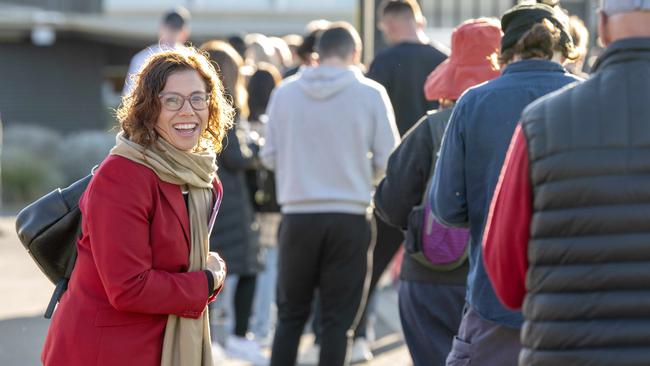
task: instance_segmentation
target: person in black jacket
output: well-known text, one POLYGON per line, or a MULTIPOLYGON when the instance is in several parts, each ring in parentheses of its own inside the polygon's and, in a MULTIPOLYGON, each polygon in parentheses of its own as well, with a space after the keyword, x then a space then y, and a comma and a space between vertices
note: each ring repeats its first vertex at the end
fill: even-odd
POLYGON ((211 41, 200 47, 209 53, 212 60, 217 63, 226 93, 230 95, 239 113, 235 120, 234 127, 227 132, 224 150, 217 156, 218 173, 223 185, 224 197, 210 240, 210 247, 220 252, 226 261, 229 273, 235 275, 228 279, 228 286, 234 286, 234 328, 233 335, 229 336, 226 342, 226 350, 230 357, 243 359, 256 364, 262 364, 268 362, 262 354, 258 344, 247 337, 255 292, 257 274, 264 269, 264 257, 260 247, 259 237, 254 220, 253 204, 246 185, 245 170, 256 167, 257 161, 254 151, 246 143, 245 133, 239 124, 239 115, 241 115, 241 107, 245 94, 239 69, 243 63, 241 58, 231 46, 221 41, 211 41))
POLYGON ((386 40, 390 47, 379 52, 374 58, 369 68, 367 76, 383 85, 386 89, 394 109, 399 132, 402 137, 426 111, 437 108, 437 101, 429 101, 425 99, 422 90, 427 76, 440 64, 447 58, 446 51, 439 45, 433 44, 423 31, 425 19, 417 2, 413 0, 384 0, 380 6, 380 27, 386 40))
MULTIPOLYGON (((258 276, 254 305, 254 318, 252 329, 259 344, 272 341, 272 322, 277 280, 278 233, 281 218, 280 207, 277 201, 275 189, 275 173, 259 165, 255 170, 246 171, 249 192, 252 199, 259 228, 260 243, 266 254, 266 268, 258 276)), ((248 124, 250 138, 256 145, 261 147, 264 142, 264 133, 268 119, 266 112, 271 93, 282 80, 279 72, 272 64, 264 63, 259 63, 258 68, 250 78, 247 86, 249 115, 248 124)))
MULTIPOLYGON (((385 87, 393 107, 397 126, 400 136, 404 135, 426 111, 438 107, 437 101, 427 101, 422 93, 422 89, 427 76, 441 63, 447 58, 446 51, 437 45, 432 44, 424 32, 426 20, 416 0, 383 0, 379 7, 380 26, 385 40, 390 46, 375 55, 366 76, 376 81, 385 87)), ((390 226, 375 215, 377 230, 377 243, 374 249, 372 275, 369 293, 371 297, 379 279, 396 253, 404 239, 403 233, 390 226)), ((367 318, 365 313, 355 335, 355 344, 353 350, 353 360, 370 360, 372 355, 365 341, 367 330, 367 318)))
MULTIPOLYGON (((441 110, 430 112, 419 120, 407 134, 389 159, 386 177, 381 181, 375 194, 376 211, 388 223, 407 231, 406 240, 418 240, 423 222, 422 215, 416 214, 417 206, 421 205, 437 152, 455 101, 465 89, 473 85, 497 77, 499 73, 488 60, 499 49, 501 33, 498 21, 490 19, 478 19, 464 22, 452 34, 452 52, 450 58, 434 70, 428 79, 426 92, 430 99, 440 100, 441 110)), ((436 272, 419 263, 406 252, 403 259, 400 277, 399 302, 400 317, 406 341, 415 366, 424 365, 443 365, 450 350, 453 337, 459 327, 465 295, 465 286, 468 269, 467 263, 451 272, 436 272)))

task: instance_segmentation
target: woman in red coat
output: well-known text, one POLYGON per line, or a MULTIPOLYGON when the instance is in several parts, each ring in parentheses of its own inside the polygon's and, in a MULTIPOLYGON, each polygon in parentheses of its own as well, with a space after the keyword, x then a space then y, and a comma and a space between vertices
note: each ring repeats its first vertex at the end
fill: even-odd
POLYGON ((221 147, 221 141, 232 120, 232 108, 224 98, 222 86, 211 63, 194 49, 186 48, 153 55, 137 77, 136 86, 125 98, 118 112, 121 129, 115 147, 97 170, 80 202, 82 217, 82 234, 77 246, 78 257, 67 292, 63 296, 51 323, 42 354, 44 365, 65 365, 212 366, 211 347, 206 306, 222 286, 225 275, 225 265, 216 253, 208 251, 208 238, 220 202, 221 186, 216 176, 215 154, 221 147))

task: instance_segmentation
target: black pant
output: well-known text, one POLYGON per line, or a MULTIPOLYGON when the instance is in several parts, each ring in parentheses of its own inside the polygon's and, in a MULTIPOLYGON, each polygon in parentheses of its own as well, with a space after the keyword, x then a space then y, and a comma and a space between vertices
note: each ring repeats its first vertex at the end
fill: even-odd
MULTIPOLYGON (((376 243, 373 253, 373 262, 371 282, 368 296, 371 297, 379 280, 405 239, 402 231, 385 223, 376 213, 374 217, 376 225, 376 243)), ((320 330, 319 326, 320 318, 320 309, 318 305, 314 306, 314 315, 312 324, 312 328, 315 335, 315 343, 320 344, 320 330)), ((363 316, 355 332, 355 339, 360 337, 365 338, 367 330, 367 309, 364 308, 363 316)))
POLYGON ((331 213, 283 215, 279 236, 278 285, 277 301, 278 309, 278 321, 272 350, 271 365, 280 366, 295 365, 297 350, 304 326, 310 314, 312 298, 316 287, 319 291, 321 312, 321 348, 319 365, 344 365, 348 344, 352 342, 348 331, 352 326, 361 301, 366 270, 366 259, 370 236, 370 224, 364 215, 331 213))
POLYGON ((234 298, 235 325, 234 334, 240 337, 245 337, 249 327, 249 320, 251 315, 256 285, 256 275, 251 276, 239 276, 237 282, 234 298))
MULTIPOLYGON (((371 283, 368 297, 372 296, 379 280, 402 244, 404 240, 404 235, 402 231, 385 223, 376 213, 374 216, 376 224, 376 243, 373 254, 373 263, 371 283)), ((363 317, 355 333, 355 338, 360 337, 366 337, 367 323, 367 309, 364 309, 363 317)), ((366 301, 366 306, 369 304, 366 301)))

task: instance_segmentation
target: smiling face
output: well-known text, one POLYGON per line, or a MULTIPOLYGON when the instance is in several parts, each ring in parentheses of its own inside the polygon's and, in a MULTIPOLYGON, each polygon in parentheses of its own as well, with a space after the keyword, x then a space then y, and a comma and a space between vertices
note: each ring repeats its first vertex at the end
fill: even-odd
POLYGON ((160 94, 161 107, 159 116, 155 125, 155 131, 166 141, 181 151, 192 151, 198 144, 201 133, 206 128, 209 116, 209 109, 195 110, 190 104, 190 99, 197 98, 197 95, 206 94, 206 85, 198 72, 194 70, 186 70, 173 73, 168 77, 165 86, 160 94), (164 105, 166 104, 165 98, 177 98, 181 95, 186 100, 180 99, 180 103, 183 103, 179 110, 175 111, 171 110, 164 105))

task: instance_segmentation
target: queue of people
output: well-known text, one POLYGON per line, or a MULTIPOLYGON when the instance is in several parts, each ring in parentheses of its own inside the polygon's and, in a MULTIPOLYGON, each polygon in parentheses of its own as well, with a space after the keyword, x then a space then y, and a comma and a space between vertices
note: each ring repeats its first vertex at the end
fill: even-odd
POLYGON ((189 35, 189 11, 176 8, 161 20, 160 43, 135 55, 126 79, 115 147, 101 164, 80 201, 82 220, 77 263, 49 329, 41 357, 44 365, 218 365, 225 356, 260 365, 294 365, 299 358, 298 345, 310 319, 316 334, 315 362, 325 366, 372 360, 370 304, 379 278, 393 259, 399 261, 399 317, 413 365, 555 366, 560 365, 645 365, 650 363, 646 306, 647 231, 645 177, 650 115, 650 2, 626 0, 602 0, 599 35, 605 49, 592 66, 588 57, 589 36, 583 22, 567 13, 559 1, 522 1, 497 18, 466 19, 453 30, 450 51, 426 38, 423 13, 415 0, 384 0, 379 7, 380 28, 389 44, 365 70, 360 59, 362 44, 356 29, 346 22, 314 21, 306 27, 305 36, 269 37, 260 34, 234 35, 225 40, 212 40, 196 48, 183 45, 189 35), (453 257, 442 242, 462 248, 451 264, 434 261, 431 250, 453 257))

